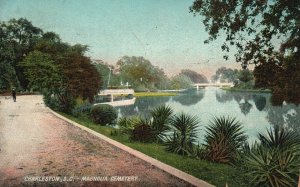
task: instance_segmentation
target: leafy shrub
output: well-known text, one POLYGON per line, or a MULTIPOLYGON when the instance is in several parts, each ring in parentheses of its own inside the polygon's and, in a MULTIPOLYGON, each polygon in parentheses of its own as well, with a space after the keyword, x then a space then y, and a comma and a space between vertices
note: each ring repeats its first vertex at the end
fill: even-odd
POLYGON ((167 151, 182 155, 193 155, 195 150, 194 151, 195 146, 194 143, 196 142, 197 138, 197 129, 199 121, 198 120, 195 116, 190 116, 184 113, 181 113, 181 114, 173 116, 170 120, 170 126, 173 130, 173 134, 172 135, 167 137, 165 141, 166 149, 167 151))
POLYGON ((214 162, 227 163, 233 162, 236 159, 238 151, 243 145, 247 138, 242 130, 242 126, 240 122, 239 122, 234 118, 227 117, 221 116, 223 117, 216 117, 207 128, 205 137, 204 150, 204 154, 200 155, 200 157, 214 162))
POLYGON ((113 124, 117 117, 117 112, 112 106, 105 104, 100 104, 92 107, 90 114, 91 118, 95 123, 103 125, 109 124, 113 124))
POLYGON ((76 106, 72 111, 72 115, 77 116, 79 116, 83 114, 89 114, 91 111, 92 105, 89 103, 83 103, 83 104, 76 106))
POLYGON ((299 174, 300 162, 300 135, 293 131, 290 131, 276 126, 273 130, 268 130, 266 135, 259 134, 259 139, 261 143, 256 143, 252 146, 248 152, 242 154, 241 158, 244 162, 245 167, 246 171, 254 186, 291 187, 297 185, 297 179, 299 174))
POLYGON ((52 92, 44 92, 43 94, 43 98, 45 105, 54 110, 61 111, 70 114, 75 105, 75 102, 73 97, 65 91, 63 90, 60 91, 62 92, 58 95, 57 93, 56 95, 51 93, 52 92))
POLYGON ((153 119, 151 124, 151 128, 154 134, 155 138, 155 139, 157 142, 161 142, 164 140, 165 134, 165 133, 169 131, 170 129, 168 125, 170 118, 173 113, 173 111, 170 107, 165 105, 162 105, 155 108, 151 111, 151 114, 153 119))

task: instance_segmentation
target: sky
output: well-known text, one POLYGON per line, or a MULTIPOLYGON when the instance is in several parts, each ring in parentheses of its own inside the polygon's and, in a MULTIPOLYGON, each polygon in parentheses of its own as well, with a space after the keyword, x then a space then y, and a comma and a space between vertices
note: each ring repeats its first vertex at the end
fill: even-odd
POLYGON ((93 59, 100 59, 113 65, 123 56, 142 56, 149 60, 152 64, 163 68, 167 75, 172 76, 180 72, 181 69, 190 69, 203 74, 210 78, 218 68, 224 66, 234 68, 240 68, 239 64, 235 62, 234 56, 230 54, 230 58, 227 62, 223 58, 224 53, 221 51, 222 37, 216 41, 209 44, 204 44, 204 40, 208 38, 208 34, 206 32, 200 16, 195 16, 189 12, 189 7, 193 4, 193 0, 0 0, 0 21, 7 21, 12 18, 25 18, 32 22, 32 24, 46 31, 52 31, 56 33, 61 37, 62 41, 72 44, 80 43, 89 46, 89 52, 86 54, 93 59))

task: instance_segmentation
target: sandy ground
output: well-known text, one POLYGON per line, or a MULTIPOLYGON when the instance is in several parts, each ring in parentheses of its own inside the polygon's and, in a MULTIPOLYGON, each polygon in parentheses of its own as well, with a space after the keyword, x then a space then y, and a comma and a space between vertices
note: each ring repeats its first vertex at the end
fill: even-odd
POLYGON ((41 96, 33 95, 35 96, 21 96, 17 97, 17 102, 13 102, 12 98, 6 98, 0 95, 0 186, 189 186, 185 182, 127 153, 88 133, 66 122, 55 116, 44 106, 41 96), (113 176, 122 176, 122 178, 117 178, 113 176), (117 182, 113 180, 122 180, 117 182), (124 180, 131 180, 130 182, 124 180))

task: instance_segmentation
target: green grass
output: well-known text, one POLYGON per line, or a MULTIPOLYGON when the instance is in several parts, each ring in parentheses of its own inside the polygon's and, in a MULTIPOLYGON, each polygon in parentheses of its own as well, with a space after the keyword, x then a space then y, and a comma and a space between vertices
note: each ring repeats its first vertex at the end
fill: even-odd
POLYGON ((172 153, 166 152, 164 146, 159 144, 153 143, 143 143, 130 141, 127 136, 119 134, 117 129, 110 127, 97 125, 92 122, 86 117, 74 117, 63 113, 59 113, 62 115, 80 124, 89 128, 106 136, 145 154, 162 162, 172 166, 180 170, 190 174, 200 179, 208 182, 214 185, 224 187, 227 182, 229 187, 233 187, 237 186, 241 187, 246 186, 250 186, 245 181, 245 177, 242 172, 233 167, 229 165, 213 163, 207 161, 189 157, 177 155, 172 153))
POLYGON ((228 91, 244 92, 248 92, 263 93, 271 93, 271 90, 267 89, 244 89, 240 88, 228 87, 223 87, 220 89, 228 91))
POLYGON ((136 92, 134 95, 137 97, 146 97, 161 96, 175 96, 179 94, 177 93, 161 92, 136 92))

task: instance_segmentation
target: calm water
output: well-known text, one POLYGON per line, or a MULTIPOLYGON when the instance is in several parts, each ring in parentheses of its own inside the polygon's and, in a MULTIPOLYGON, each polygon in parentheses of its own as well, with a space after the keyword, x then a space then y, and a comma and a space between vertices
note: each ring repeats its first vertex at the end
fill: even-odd
POLYGON ((200 121, 198 132, 199 136, 199 142, 202 142, 205 134, 205 128, 215 116, 220 116, 222 115, 236 117, 243 124, 244 130, 248 136, 250 143, 255 141, 257 133, 260 132, 265 133, 267 128, 271 127, 273 125, 285 126, 294 130, 300 133, 300 105, 296 106, 293 104, 284 104, 282 107, 274 106, 270 103, 271 94, 261 93, 229 92, 216 88, 205 88, 207 89, 196 90, 192 90, 181 95, 166 97, 145 97, 137 98, 134 105, 123 107, 117 107, 120 116, 125 116, 140 115, 145 116, 149 116, 149 113, 152 108, 164 104, 168 105, 177 113, 184 112, 198 117, 200 121))

